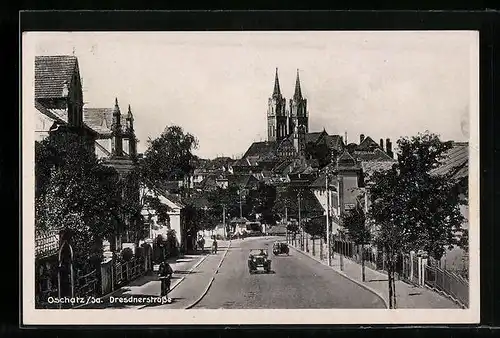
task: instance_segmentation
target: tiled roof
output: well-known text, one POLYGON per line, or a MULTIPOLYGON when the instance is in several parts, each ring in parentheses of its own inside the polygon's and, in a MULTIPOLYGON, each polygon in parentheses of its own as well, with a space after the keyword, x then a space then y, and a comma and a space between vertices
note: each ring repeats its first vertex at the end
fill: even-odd
MULTIPOLYGON (((313 188, 325 188, 326 184, 326 176, 324 172, 322 173, 321 173, 317 179, 312 182, 310 186, 313 188)), ((329 180, 329 184, 330 189, 336 190, 337 180, 335 176, 329 180)))
POLYGON ((54 98, 59 98, 66 97, 68 93, 64 92, 64 88, 70 85, 72 77, 78 69, 78 62, 75 56, 60 55, 58 56, 35 56, 35 99, 54 98))
POLYGON ((258 181, 253 175, 247 174, 239 175, 241 174, 232 174, 234 175, 229 175, 227 176, 229 185, 235 185, 244 187, 248 187, 257 183, 258 183, 258 181))
POLYGON ((242 158, 246 158, 251 156, 255 156, 260 157, 264 155, 266 155, 270 152, 274 152, 276 150, 277 144, 276 142, 271 142, 264 141, 260 142, 256 142, 252 143, 252 144, 242 158))
POLYGON ((442 165, 431 171, 432 174, 437 175, 442 175, 450 173, 453 173, 453 178, 457 179, 468 178, 469 149, 468 142, 455 142, 452 148, 447 151, 445 157, 442 161, 442 165))
POLYGON ((343 147, 343 141, 341 136, 339 135, 328 135, 327 137, 326 135, 327 141, 327 145, 331 148, 338 150, 341 150, 343 147))
POLYGON ((314 132, 306 133, 305 135, 305 139, 306 143, 313 142, 311 143, 316 143, 323 134, 327 135, 325 131, 321 131, 323 132, 314 132))
POLYGON ((336 162, 340 165, 354 165, 356 164, 356 160, 346 151, 344 151, 339 157, 336 162))
MULTIPOLYGON (((111 128, 113 120, 113 114, 114 108, 83 108, 83 115, 84 123, 91 128, 103 136, 107 136, 111 135, 111 128)), ((121 114, 120 122, 122 131, 126 133, 126 127, 127 123, 125 114, 121 114)))
POLYGON ((379 148, 377 148, 372 151, 360 151, 356 150, 353 154, 354 158, 355 158, 360 161, 390 161, 394 160, 389 155, 379 148))
POLYGON ((356 150, 363 151, 369 151, 375 148, 380 148, 379 144, 374 141, 370 136, 367 136, 356 148, 356 150))
POLYGON ((361 164, 362 169, 365 174, 370 175, 378 171, 384 171, 389 169, 397 162, 395 161, 362 161, 361 164))

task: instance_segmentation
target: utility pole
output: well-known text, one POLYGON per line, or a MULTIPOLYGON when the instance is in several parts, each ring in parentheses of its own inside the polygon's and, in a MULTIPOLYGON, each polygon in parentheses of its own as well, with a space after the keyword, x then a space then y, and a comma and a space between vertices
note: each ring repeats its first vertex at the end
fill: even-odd
POLYGON ((239 192, 239 200, 240 216, 240 220, 242 217, 242 203, 241 194, 242 190, 241 189, 237 192, 239 192))
POLYGON ((228 237, 227 236, 226 229, 226 223, 225 210, 225 206, 224 204, 222 205, 223 209, 223 224, 224 238, 228 237))
POLYGON ((301 193, 299 190, 298 197, 298 225, 301 230, 301 249, 304 250, 304 233, 303 228, 301 224, 301 193))
POLYGON ((329 173, 327 168, 325 174, 325 179, 326 197, 327 199, 326 204, 327 208, 326 213, 326 224, 327 246, 327 251, 326 249, 327 256, 327 260, 328 266, 331 266, 331 260, 330 239, 330 221, 329 217, 330 211, 330 201, 329 182, 328 177, 329 173))

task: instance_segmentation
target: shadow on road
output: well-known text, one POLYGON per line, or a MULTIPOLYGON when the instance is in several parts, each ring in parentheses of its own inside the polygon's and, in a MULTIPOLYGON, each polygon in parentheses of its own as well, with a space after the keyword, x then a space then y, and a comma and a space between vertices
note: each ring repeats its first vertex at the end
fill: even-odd
POLYGON ((174 273, 177 274, 195 274, 200 272, 198 271, 196 271, 192 270, 194 271, 184 270, 175 270, 174 273))

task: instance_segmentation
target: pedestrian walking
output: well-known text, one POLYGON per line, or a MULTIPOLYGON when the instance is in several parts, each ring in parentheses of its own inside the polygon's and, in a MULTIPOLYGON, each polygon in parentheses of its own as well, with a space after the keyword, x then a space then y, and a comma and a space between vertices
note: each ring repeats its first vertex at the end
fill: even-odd
POLYGON ((217 254, 218 244, 216 238, 214 238, 212 244, 212 252, 213 254, 217 254))

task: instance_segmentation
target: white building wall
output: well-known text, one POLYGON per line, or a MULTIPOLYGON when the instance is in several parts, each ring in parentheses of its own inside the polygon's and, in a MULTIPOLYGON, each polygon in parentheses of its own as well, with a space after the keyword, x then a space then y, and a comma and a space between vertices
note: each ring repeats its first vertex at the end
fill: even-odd
POLYGON ((48 137, 50 127, 54 124, 54 120, 50 118, 33 107, 33 113, 36 117, 35 122, 35 140, 40 142, 41 141, 47 137, 48 137))

